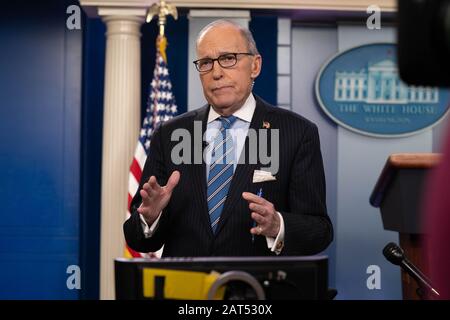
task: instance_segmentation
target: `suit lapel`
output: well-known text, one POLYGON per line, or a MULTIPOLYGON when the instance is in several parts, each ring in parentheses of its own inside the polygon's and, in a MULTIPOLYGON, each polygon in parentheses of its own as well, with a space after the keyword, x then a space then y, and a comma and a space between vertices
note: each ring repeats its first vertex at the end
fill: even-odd
MULTIPOLYGON (((252 178, 254 170, 259 168, 259 159, 253 164, 249 164, 249 143, 249 138, 247 134, 244 145, 243 152, 245 151, 245 161, 243 158, 241 153, 240 159, 234 174, 228 193, 217 229, 216 234, 217 234, 221 231, 227 220, 232 213, 236 203, 242 199, 242 192, 250 190, 245 190, 245 187, 252 178)), ((256 102, 256 106, 249 129, 257 130, 262 128, 262 124, 266 117, 267 109, 264 102, 255 95, 256 102)), ((259 137, 258 140, 258 145, 259 143, 259 137)))
MULTIPOLYGON (((211 238, 214 236, 212 230, 210 223, 209 214, 207 205, 206 188, 206 165, 203 159, 203 139, 201 146, 195 146, 196 139, 194 136, 193 143, 193 148, 194 152, 202 151, 201 158, 201 165, 194 162, 194 165, 187 166, 191 171, 192 175, 191 176, 193 180, 192 182, 194 186, 196 186, 195 190, 199 192, 197 195, 192 196, 199 199, 198 204, 199 211, 202 217, 201 221, 202 220, 211 238)), ((201 138, 203 138, 203 135, 206 130, 207 121, 209 106, 207 105, 198 110, 196 115, 193 121, 202 121, 202 134, 201 138)), ((193 128, 191 132, 195 132, 193 128)))

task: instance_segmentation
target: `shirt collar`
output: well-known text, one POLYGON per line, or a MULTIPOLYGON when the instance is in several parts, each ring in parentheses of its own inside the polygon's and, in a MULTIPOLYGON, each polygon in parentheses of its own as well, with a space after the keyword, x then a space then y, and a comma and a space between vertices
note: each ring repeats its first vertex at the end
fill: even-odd
MULTIPOLYGON (((250 93, 248 97, 243 106, 236 111, 233 115, 238 118, 242 120, 247 122, 251 122, 252 117, 254 113, 256 106, 256 101, 252 93, 250 93)), ((209 113, 207 123, 214 121, 220 117, 220 113, 219 115, 211 106, 209 109, 209 113)))

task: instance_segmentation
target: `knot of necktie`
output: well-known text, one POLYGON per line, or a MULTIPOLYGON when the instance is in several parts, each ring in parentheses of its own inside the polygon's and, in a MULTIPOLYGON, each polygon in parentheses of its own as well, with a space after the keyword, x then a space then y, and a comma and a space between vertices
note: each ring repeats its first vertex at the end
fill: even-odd
POLYGON ((223 128, 228 129, 231 127, 236 120, 237 118, 234 116, 233 115, 226 117, 222 116, 219 118, 222 124, 223 128))

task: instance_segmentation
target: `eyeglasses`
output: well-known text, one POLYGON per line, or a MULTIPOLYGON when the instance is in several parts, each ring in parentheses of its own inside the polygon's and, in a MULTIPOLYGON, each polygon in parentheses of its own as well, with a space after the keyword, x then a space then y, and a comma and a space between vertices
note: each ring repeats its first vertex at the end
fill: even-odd
POLYGON ((224 68, 230 68, 236 65, 237 63, 237 56, 240 55, 245 55, 254 56, 254 54, 250 53, 227 53, 219 56, 215 59, 209 58, 205 58, 194 61, 192 62, 195 64, 196 68, 199 72, 207 72, 213 69, 214 62, 217 61, 220 66, 224 68))

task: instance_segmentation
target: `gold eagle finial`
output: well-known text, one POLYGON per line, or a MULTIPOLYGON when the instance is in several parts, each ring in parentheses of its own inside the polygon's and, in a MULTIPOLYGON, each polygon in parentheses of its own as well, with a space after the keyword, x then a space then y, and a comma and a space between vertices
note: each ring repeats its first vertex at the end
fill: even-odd
POLYGON ((151 21, 152 20, 154 16, 158 16, 158 23, 160 32, 160 36, 164 36, 164 30, 166 23, 166 16, 171 15, 173 16, 175 20, 177 20, 178 16, 177 10, 175 6, 170 4, 167 4, 165 0, 160 0, 159 3, 157 2, 152 5, 148 10, 146 20, 147 23, 151 21))

